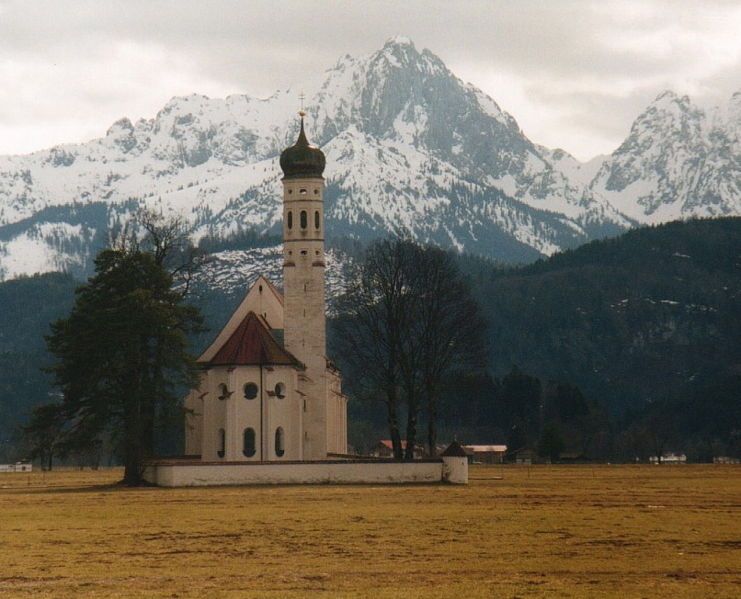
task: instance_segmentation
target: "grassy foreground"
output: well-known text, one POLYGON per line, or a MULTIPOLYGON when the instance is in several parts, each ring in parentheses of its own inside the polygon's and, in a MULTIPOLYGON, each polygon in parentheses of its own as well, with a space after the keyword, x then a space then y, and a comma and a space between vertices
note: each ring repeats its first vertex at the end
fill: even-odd
POLYGON ((741 593, 741 467, 709 466, 473 467, 470 486, 316 486, 177 489, 125 489, 111 485, 121 477, 121 471, 0 474, 0 596, 5 597, 379 597, 429 598, 446 597, 738 597, 741 593))

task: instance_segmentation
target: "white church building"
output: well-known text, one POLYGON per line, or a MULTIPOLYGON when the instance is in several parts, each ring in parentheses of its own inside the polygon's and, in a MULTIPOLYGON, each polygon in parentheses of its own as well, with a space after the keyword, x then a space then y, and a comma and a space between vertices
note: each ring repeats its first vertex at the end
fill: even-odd
POLYGON ((341 393, 341 375, 326 356, 325 282, 323 198, 325 157, 322 151, 308 144, 302 117, 298 141, 281 153, 280 162, 283 173, 283 293, 264 277, 259 277, 226 325, 198 359, 204 369, 199 388, 192 391, 186 401, 185 452, 207 461, 230 461, 318 460, 347 453, 347 398, 341 393))
POLYGON ((296 143, 282 152, 279 162, 283 172, 283 292, 262 275, 255 281, 234 313, 198 361, 203 368, 199 386, 186 397, 185 457, 150 461, 143 475, 149 482, 163 486, 277 483, 362 483, 467 482, 467 461, 463 449, 455 443, 441 458, 403 462, 354 458, 347 455, 347 398, 342 392, 340 372, 326 356, 324 221, 323 206, 325 155, 307 141, 302 114, 300 132, 296 143))

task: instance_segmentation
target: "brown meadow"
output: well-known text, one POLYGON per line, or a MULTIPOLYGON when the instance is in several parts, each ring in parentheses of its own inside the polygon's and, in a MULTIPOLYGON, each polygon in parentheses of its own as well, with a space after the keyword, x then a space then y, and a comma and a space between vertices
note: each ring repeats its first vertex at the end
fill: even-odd
POLYGON ((115 485, 122 471, 0 474, 0 596, 7 597, 401 597, 410 598, 469 597, 736 597, 741 595, 741 470, 740 466, 477 466, 472 468, 470 486, 314 486, 163 489, 153 488, 126 489, 115 485))

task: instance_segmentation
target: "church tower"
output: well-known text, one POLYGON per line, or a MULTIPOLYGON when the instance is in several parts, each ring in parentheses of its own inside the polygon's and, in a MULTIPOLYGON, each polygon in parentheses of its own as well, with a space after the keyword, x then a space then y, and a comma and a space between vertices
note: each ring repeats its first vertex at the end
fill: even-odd
POLYGON ((304 129, 304 115, 301 111, 300 132, 296 143, 283 151, 280 157, 280 165, 283 172, 283 206, 284 344, 286 349, 305 365, 305 371, 300 375, 299 390, 303 396, 304 426, 303 451, 304 459, 324 459, 328 455, 328 392, 326 346, 324 236, 323 202, 325 157, 321 150, 309 144, 304 129))

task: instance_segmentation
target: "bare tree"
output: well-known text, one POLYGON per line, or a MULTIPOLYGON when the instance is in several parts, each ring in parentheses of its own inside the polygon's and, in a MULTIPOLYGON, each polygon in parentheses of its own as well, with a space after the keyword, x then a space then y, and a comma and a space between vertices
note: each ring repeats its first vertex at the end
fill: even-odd
POLYGON ((433 246, 419 250, 415 268, 417 285, 413 329, 411 337, 416 347, 410 350, 416 357, 422 394, 427 413, 428 433, 427 437, 428 453, 432 456, 436 455, 437 428, 437 410, 444 381, 455 371, 464 372, 484 368, 487 359, 486 338, 486 323, 466 281, 455 263, 451 254, 433 246))
POLYGON ((142 208, 134 214, 133 218, 125 224, 121 230, 111 232, 109 246, 113 249, 125 251, 145 251, 152 254, 157 264, 165 268, 173 278, 174 286, 183 296, 187 295, 196 274, 206 265, 209 258, 192 243, 193 227, 180 215, 167 216, 147 208, 142 208))
POLYGON ((370 247, 355 271, 348 276, 345 292, 339 304, 342 315, 338 329, 342 355, 367 390, 382 389, 387 408, 390 433, 396 458, 413 459, 417 436, 418 417, 423 406, 427 409, 429 449, 434 456, 437 430, 437 407, 443 381, 455 369, 462 370, 480 366, 485 361, 484 322, 463 278, 450 255, 440 249, 420 246, 406 238, 376 242, 370 247), (403 452, 399 428, 399 409, 402 402, 407 405, 406 447, 403 452))
POLYGON ((403 336, 409 331, 409 312, 406 307, 407 280, 408 268, 405 262, 406 250, 402 241, 380 241, 373 245, 366 253, 363 261, 351 270, 346 279, 346 286, 338 304, 341 315, 337 325, 339 348, 344 360, 356 374, 354 384, 358 391, 372 394, 379 390, 387 409, 387 418, 395 459, 403 458, 399 419, 401 374, 400 367, 403 336))

